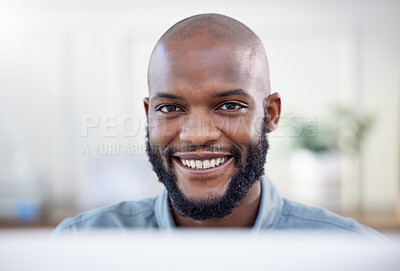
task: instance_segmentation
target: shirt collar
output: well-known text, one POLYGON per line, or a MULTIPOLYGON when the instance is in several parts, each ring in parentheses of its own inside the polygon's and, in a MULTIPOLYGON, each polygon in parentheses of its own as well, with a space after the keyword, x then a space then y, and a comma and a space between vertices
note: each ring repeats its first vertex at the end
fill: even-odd
POLYGON ((170 208, 167 190, 164 188, 162 192, 157 198, 155 202, 155 213, 156 219, 160 228, 166 230, 170 231, 176 228, 175 222, 174 222, 170 208))
MULTIPOLYGON (((276 224, 278 222, 282 207, 282 199, 274 186, 268 177, 264 175, 261 178, 261 197, 260 204, 256 220, 252 230, 256 232, 263 228, 273 228, 276 224)), ((155 204, 155 214, 159 227, 162 229, 170 231, 174 230, 176 227, 171 212, 169 204, 168 194, 165 188, 162 193, 157 197, 155 204)))
POLYGON ((257 217, 252 229, 252 231, 258 231, 262 228, 272 228, 278 223, 282 208, 282 199, 279 194, 277 190, 268 177, 265 175, 261 177, 261 197, 260 204, 257 217))

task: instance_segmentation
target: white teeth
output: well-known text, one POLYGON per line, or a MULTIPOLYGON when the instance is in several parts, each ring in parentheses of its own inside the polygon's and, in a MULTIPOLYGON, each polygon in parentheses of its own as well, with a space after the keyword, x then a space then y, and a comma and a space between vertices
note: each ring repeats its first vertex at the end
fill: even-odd
POLYGON ((203 163, 203 168, 206 169, 210 168, 210 164, 209 160, 204 160, 203 163))
POLYGON ((224 157, 215 159, 207 160, 187 160, 181 159, 182 164, 186 166, 187 167, 199 170, 200 169, 207 169, 212 168, 224 163, 226 160, 227 162, 227 157, 224 157))
POLYGON ((210 163, 210 167, 215 167, 215 159, 212 159, 210 163))
POLYGON ((198 160, 196 160, 196 169, 202 169, 202 161, 198 160))

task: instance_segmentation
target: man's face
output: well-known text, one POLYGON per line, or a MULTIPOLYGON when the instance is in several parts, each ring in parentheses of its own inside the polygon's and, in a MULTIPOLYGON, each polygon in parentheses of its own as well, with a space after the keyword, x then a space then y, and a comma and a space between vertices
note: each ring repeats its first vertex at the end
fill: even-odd
POLYGON ((264 98, 267 90, 262 89, 263 73, 259 70, 262 66, 251 51, 226 41, 217 41, 205 36, 197 36, 190 39, 170 42, 158 47, 155 51, 149 72, 150 78, 150 98, 144 101, 148 118, 148 153, 152 164, 160 180, 166 186, 174 206, 181 215, 203 220, 213 217, 222 217, 232 212, 246 195, 247 191, 262 174, 268 144, 265 137, 268 121, 265 116, 264 98), (213 210, 208 215, 206 209, 213 210))

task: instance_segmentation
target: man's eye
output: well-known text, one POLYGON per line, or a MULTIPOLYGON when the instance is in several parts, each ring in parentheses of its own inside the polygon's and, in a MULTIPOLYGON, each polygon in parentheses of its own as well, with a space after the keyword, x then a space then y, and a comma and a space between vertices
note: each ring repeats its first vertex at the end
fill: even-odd
POLYGON ((178 107, 179 106, 173 105, 165 105, 158 107, 157 110, 165 113, 169 113, 174 112, 181 111, 183 110, 178 107))
POLYGON ((232 111, 242 108, 243 106, 239 104, 235 103, 227 103, 223 105, 220 108, 220 109, 225 110, 232 111))

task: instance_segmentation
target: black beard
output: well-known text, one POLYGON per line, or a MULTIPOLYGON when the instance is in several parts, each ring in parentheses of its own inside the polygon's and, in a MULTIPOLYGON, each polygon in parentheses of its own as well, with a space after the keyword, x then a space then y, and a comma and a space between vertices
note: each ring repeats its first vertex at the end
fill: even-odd
MULTIPOLYGON (((167 190, 173 207, 181 216, 190 218, 196 220, 205 220, 213 218, 223 218, 233 213, 247 194, 249 190, 259 179, 264 173, 264 166, 269 145, 266 135, 268 128, 268 118, 264 118, 261 135, 259 141, 255 144, 249 145, 247 151, 247 156, 245 162, 241 162, 241 151, 235 146, 229 147, 228 150, 233 156, 238 172, 231 177, 227 191, 223 196, 211 198, 204 201, 195 201, 186 197, 177 185, 176 176, 163 164, 163 156, 167 159, 169 168, 171 168, 172 160, 172 153, 178 150, 183 150, 182 148, 178 149, 166 148, 162 151, 160 146, 154 147, 150 145, 149 132, 147 127, 146 147, 146 151, 153 168, 160 182, 163 183, 167 190)), ((193 151, 197 149, 216 151, 212 146, 200 146, 191 145, 184 149, 193 151)))

